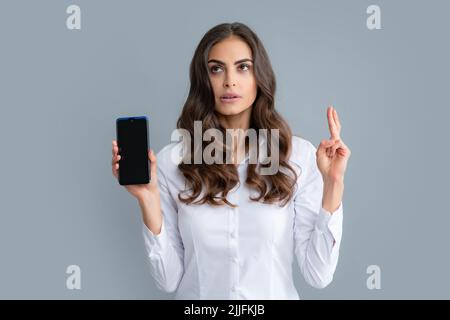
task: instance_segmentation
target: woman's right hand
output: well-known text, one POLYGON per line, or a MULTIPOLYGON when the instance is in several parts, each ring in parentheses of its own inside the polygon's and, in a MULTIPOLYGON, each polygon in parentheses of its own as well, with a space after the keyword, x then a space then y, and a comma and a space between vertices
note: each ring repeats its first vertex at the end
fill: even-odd
MULTIPOLYGON (((126 185, 124 186, 130 194, 140 201, 150 198, 155 198, 152 196, 159 196, 159 191, 157 179, 157 161, 152 149, 148 150, 148 158, 150 161, 150 183, 146 184, 126 185)), ((121 157, 118 153, 118 148, 117 141, 113 139, 112 144, 112 172, 114 176, 118 179, 118 173, 120 162, 121 157)))
MULTIPOLYGON (((150 161, 150 182, 147 184, 125 185, 125 187, 129 193, 133 195, 138 201, 141 208, 143 221, 151 232, 156 235, 160 233, 162 229, 162 216, 160 198, 157 176, 157 166, 156 157, 151 149, 148 152, 148 158, 150 161)), ((114 176, 118 179, 118 173, 121 156, 118 153, 118 148, 117 143, 114 139, 112 142, 112 171, 114 176)))

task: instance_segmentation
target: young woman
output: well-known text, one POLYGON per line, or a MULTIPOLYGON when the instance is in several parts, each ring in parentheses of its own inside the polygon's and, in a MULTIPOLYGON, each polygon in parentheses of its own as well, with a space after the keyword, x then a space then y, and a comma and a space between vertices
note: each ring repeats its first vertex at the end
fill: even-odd
MULTIPOLYGON (((176 291, 177 299, 300 299, 293 282, 292 267, 295 258, 307 283, 320 289, 331 283, 337 264, 342 232, 344 174, 351 151, 340 138, 341 125, 336 110, 328 106, 327 117, 331 138, 322 140, 317 149, 308 140, 292 135, 287 122, 275 111, 274 102, 276 81, 268 56, 258 36, 243 23, 219 24, 206 33, 198 45, 190 66, 190 91, 176 126, 194 137, 195 121, 201 121, 201 132, 216 128, 221 132, 234 129, 250 130, 279 129, 277 142, 271 135, 258 137, 258 154, 261 154, 261 141, 269 146, 271 156, 277 155, 279 170, 272 174, 261 174, 260 169, 271 164, 250 163, 249 151, 241 156, 237 149, 245 145, 250 150, 246 139, 232 139, 225 147, 232 154, 231 163, 174 162, 173 154, 194 155, 195 149, 180 141, 166 145, 156 156, 151 149, 148 153, 152 180, 148 185, 133 185, 124 187, 138 200, 142 213, 145 245, 151 272, 159 288, 168 292, 176 291), (276 142, 275 153, 270 147, 276 142)), ((117 143, 113 141, 112 171, 117 178, 120 160, 117 143)), ((204 140, 201 144, 202 152, 206 149, 204 140)))

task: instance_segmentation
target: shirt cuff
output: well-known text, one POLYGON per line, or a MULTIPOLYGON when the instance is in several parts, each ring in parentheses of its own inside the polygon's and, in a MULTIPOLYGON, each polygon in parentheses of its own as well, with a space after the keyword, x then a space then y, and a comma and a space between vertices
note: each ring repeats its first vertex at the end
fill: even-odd
POLYGON ((143 227, 143 231, 145 243, 147 248, 149 252, 155 250, 162 250, 165 246, 167 243, 167 235, 164 220, 163 218, 162 221, 161 230, 159 234, 155 235, 145 224, 146 223, 142 223, 143 227))
POLYGON ((338 208, 332 213, 326 210, 322 206, 319 212, 318 217, 316 224, 316 228, 320 231, 326 233, 330 232, 334 239, 334 243, 340 241, 340 237, 342 228, 343 212, 343 203, 341 202, 338 208))

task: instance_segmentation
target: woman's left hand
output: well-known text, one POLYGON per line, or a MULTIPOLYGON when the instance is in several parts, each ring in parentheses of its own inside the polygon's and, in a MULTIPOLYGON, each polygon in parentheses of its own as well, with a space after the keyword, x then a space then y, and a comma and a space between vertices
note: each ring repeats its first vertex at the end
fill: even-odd
POLYGON ((351 154, 350 150, 344 143, 340 137, 341 125, 336 110, 331 106, 327 108, 328 124, 331 136, 330 140, 322 140, 317 149, 316 156, 317 164, 324 181, 334 181, 343 182, 348 160, 351 154))

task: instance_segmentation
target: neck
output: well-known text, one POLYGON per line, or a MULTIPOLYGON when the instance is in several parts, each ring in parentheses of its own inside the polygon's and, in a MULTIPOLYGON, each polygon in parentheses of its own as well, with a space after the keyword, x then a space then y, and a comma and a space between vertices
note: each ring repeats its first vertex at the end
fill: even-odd
POLYGON ((235 115, 218 115, 219 121, 223 128, 228 129, 234 130, 238 129, 242 129, 243 131, 238 130, 233 134, 232 145, 232 155, 233 163, 238 164, 245 158, 246 149, 245 147, 247 144, 244 138, 246 133, 250 126, 251 108, 248 108, 239 114, 235 115), (244 153, 237 153, 239 147, 244 153))
POLYGON ((250 126, 251 108, 249 108, 245 110, 238 114, 232 115, 227 115, 217 114, 218 119, 223 128, 228 129, 243 129, 245 132, 250 126))

